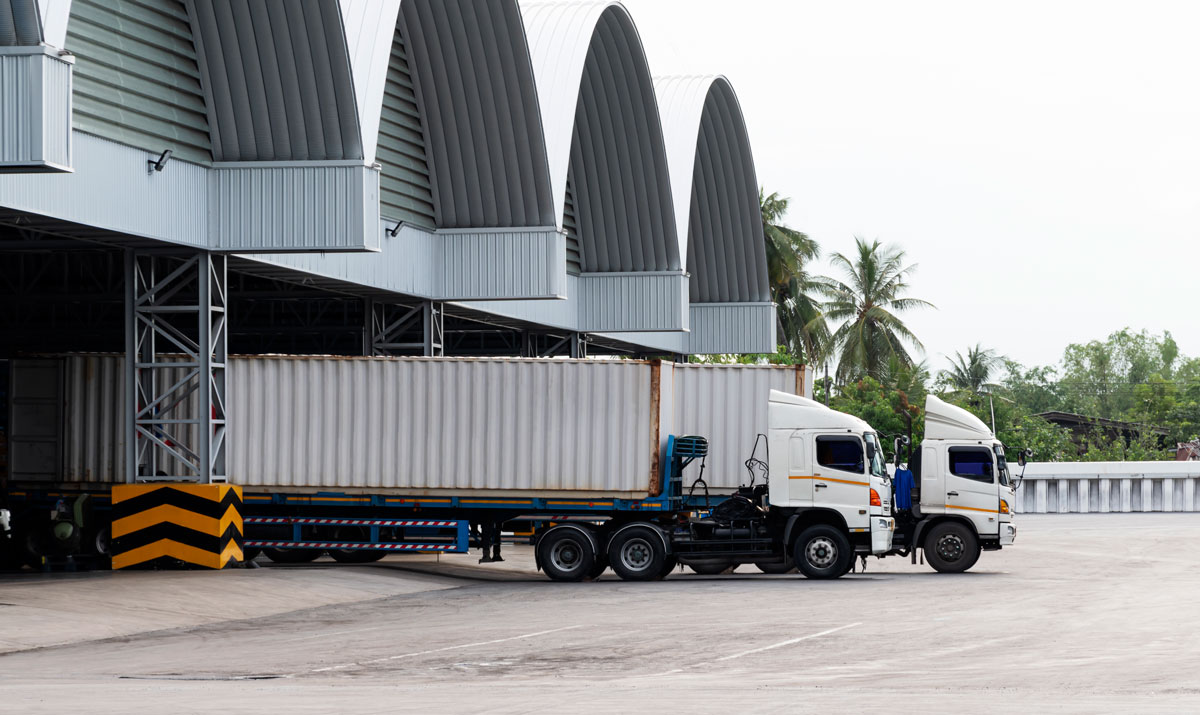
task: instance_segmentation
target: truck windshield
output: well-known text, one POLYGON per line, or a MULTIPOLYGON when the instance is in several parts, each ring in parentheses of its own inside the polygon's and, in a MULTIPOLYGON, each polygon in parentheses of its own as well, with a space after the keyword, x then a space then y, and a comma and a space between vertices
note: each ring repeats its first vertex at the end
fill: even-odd
POLYGON ((1011 480, 1006 460, 1004 447, 999 444, 994 444, 994 452, 996 456, 999 479, 1001 486, 1011 486, 1011 480))
POLYGON ((867 443, 874 445, 873 456, 870 461, 870 473, 874 476, 887 477, 886 467, 884 466, 882 448, 874 433, 866 433, 864 436, 867 443))

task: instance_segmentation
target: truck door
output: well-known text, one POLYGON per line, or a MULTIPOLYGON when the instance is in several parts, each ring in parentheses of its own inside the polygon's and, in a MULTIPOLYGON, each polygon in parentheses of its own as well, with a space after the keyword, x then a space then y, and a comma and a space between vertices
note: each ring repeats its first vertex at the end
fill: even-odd
POLYGON ((988 535, 997 534, 999 530, 998 517, 999 508, 995 466, 992 451, 985 446, 952 446, 947 449, 948 466, 945 478, 947 512, 967 516, 973 521, 979 534, 988 535))
POLYGON ((846 519, 850 528, 860 528, 868 524, 867 508, 869 504, 869 478, 866 471, 865 449, 860 438, 852 435, 843 434, 839 435, 819 435, 815 437, 816 464, 813 482, 813 506, 823 506, 837 509, 846 519))
POLYGON ((792 506, 812 506, 813 498, 813 465, 807 454, 806 445, 810 436, 798 431, 791 434, 788 443, 788 504, 792 506))

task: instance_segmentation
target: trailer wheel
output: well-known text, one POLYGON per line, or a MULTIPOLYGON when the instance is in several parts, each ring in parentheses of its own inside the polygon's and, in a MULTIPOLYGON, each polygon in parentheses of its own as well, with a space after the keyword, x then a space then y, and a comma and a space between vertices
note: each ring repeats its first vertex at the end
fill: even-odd
POLYGON ((721 559, 711 559, 709 560, 691 561, 687 562, 687 566, 696 573, 702 575, 717 575, 725 573, 736 566, 732 561, 721 559))
POLYGON ((548 531, 538 542, 538 558, 544 571, 550 579, 557 581, 577 582, 589 577, 596 578, 592 575, 597 566, 598 559, 591 540, 585 532, 578 528, 557 527, 548 531))
POLYGON ((755 566, 761 571, 766 574, 787 574, 794 573, 797 569, 796 564, 788 560, 777 562, 755 562, 755 566))
POLYGON ((318 549, 296 549, 264 548, 262 553, 267 556, 270 560, 276 563, 294 564, 311 562, 318 558, 323 552, 318 549))
POLYGON ((794 559, 799 570, 807 577, 813 579, 825 579, 838 578, 848 571, 854 555, 850 542, 842 531, 832 526, 819 524, 805 529, 796 540, 794 551, 794 559))
MULTIPOLYGON (((380 550, 331 549, 327 552, 336 561, 340 563, 359 564, 375 562, 383 558, 387 552, 380 550)), ((339 541, 353 541, 366 542, 370 540, 369 530, 365 527, 355 526, 339 527, 333 530, 332 540, 339 541)))
POLYGON ((586 576, 590 580, 598 580, 608 568, 608 563, 602 554, 596 554, 593 566, 586 576))
POLYGON ((652 527, 639 525, 625 528, 616 535, 610 543, 608 550, 608 557, 611 568, 622 580, 642 581, 658 579, 664 572, 667 556, 661 535, 652 527))
POLYGON ((935 525, 928 534, 924 542, 925 558, 936 571, 943 573, 959 573, 968 570, 977 562, 981 550, 977 539, 970 529, 958 522, 946 521, 935 525))

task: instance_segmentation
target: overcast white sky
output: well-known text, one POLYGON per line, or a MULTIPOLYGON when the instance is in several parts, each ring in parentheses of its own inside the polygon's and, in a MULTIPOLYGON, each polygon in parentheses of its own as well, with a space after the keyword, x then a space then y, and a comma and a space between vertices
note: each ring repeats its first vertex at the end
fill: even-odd
POLYGON ((906 316, 936 371, 952 353, 978 341, 1028 365, 1057 362, 1066 344, 1104 336, 1124 326, 1172 331, 1186 355, 1200 355, 1200 46, 1200 2, 1006 2, 817 2, 782 0, 624 0, 642 34, 653 74, 720 73, 730 78, 744 107, 761 185, 793 199, 788 223, 816 238, 827 252, 851 252, 854 234, 900 244, 918 266, 912 294, 932 301, 939 310, 906 316))

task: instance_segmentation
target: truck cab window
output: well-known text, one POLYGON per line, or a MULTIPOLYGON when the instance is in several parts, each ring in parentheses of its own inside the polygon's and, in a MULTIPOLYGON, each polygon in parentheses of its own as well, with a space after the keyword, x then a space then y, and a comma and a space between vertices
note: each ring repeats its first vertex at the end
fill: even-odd
POLYGON ((991 451, 985 448, 965 447, 949 447, 949 461, 950 473, 957 476, 988 483, 994 483, 994 464, 991 451))
POLYGON ((860 474, 864 472, 865 463, 863 443, 856 437, 848 437, 818 436, 816 440, 817 461, 819 465, 831 468, 860 474))

